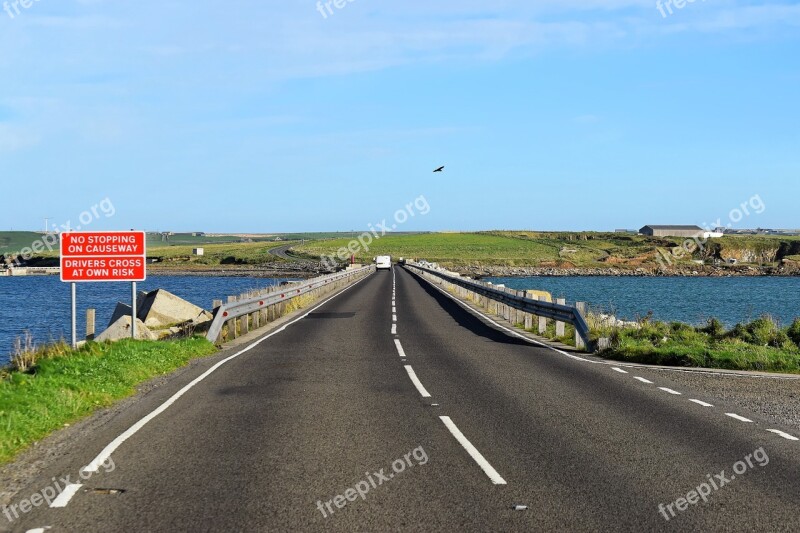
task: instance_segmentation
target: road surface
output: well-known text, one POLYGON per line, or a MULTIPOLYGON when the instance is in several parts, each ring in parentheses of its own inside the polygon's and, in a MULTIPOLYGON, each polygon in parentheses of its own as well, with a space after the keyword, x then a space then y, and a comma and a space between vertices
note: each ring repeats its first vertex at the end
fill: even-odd
POLYGON ((76 443, 64 457, 51 463, 27 491, 28 495, 69 474, 69 487, 52 508, 43 503, 7 526, 16 532, 47 527, 49 531, 615 531, 797 531, 800 521, 800 442, 790 440, 791 430, 672 382, 661 372, 592 362, 532 345, 505 332, 403 269, 378 272, 256 343, 229 349, 151 391, 76 443), (81 480, 79 471, 94 464, 97 471, 81 480))
POLYGON ((269 249, 268 251, 270 254, 289 261, 299 261, 296 257, 289 255, 288 252, 296 244, 294 243, 288 244, 269 249))

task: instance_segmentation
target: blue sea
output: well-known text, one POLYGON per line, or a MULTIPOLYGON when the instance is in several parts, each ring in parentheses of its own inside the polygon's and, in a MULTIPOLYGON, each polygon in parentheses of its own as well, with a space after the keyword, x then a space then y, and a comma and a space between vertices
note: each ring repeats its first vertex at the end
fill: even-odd
POLYGON ((695 325, 703 323, 710 317, 718 318, 728 326, 752 320, 764 314, 770 314, 783 325, 787 325, 800 315, 800 277, 726 277, 722 278, 696 277, 580 277, 555 277, 485 278, 493 283, 500 283, 515 289, 535 289, 549 291, 555 298, 564 298, 570 303, 577 301, 587 302, 591 309, 614 314, 619 318, 633 320, 646 316, 651 310, 656 320, 679 321, 695 325))

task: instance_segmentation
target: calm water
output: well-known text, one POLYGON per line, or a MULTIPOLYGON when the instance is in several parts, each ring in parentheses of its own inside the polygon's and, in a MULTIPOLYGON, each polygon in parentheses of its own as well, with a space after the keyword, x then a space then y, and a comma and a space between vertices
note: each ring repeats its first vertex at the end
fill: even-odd
POLYGON ((729 326, 756 318, 765 313, 774 316, 785 326, 800 315, 800 278, 784 278, 770 277, 692 278, 674 277, 666 278, 590 277, 526 277, 522 278, 486 278, 493 283, 501 283, 513 289, 535 289, 549 291, 556 297, 566 298, 568 302, 583 301, 588 302, 592 308, 614 313, 620 318, 632 320, 644 316, 652 310, 656 319, 699 324, 711 317, 717 317, 729 326))
MULTIPOLYGON (((38 344, 70 337, 70 284, 62 283, 57 276, 12 277, 0 277, 0 365, 5 364, 12 349, 14 339, 29 330, 38 344)), ((258 278, 153 276, 145 282, 138 284, 137 289, 148 291, 163 288, 205 309, 211 309, 213 299, 225 300, 228 295, 236 295, 250 290, 268 287, 284 280, 258 278)), ((94 284, 79 284, 77 289, 78 321, 78 331, 79 339, 85 332, 85 309, 95 307, 98 334, 105 328, 118 301, 130 304, 131 290, 129 283, 98 283, 94 284)))

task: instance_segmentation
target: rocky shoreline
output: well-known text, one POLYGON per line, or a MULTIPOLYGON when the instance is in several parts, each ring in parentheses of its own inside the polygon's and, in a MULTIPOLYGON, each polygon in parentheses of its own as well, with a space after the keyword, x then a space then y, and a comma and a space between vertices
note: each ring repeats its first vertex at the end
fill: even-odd
POLYGON ((625 269, 619 268, 589 268, 581 267, 567 268, 545 267, 515 267, 474 265, 463 267, 454 267, 450 269, 463 275, 476 278, 493 277, 561 277, 584 276, 639 277, 753 277, 778 276, 785 277, 800 276, 800 269, 787 267, 719 266, 698 265, 693 267, 680 267, 668 269, 650 268, 625 269))

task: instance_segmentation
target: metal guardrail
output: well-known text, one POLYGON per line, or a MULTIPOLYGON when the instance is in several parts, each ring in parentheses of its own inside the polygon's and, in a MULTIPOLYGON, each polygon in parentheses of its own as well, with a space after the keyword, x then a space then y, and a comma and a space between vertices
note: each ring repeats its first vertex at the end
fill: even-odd
POLYGON ((282 290, 267 296, 226 303, 214 309, 214 318, 206 336, 209 341, 216 342, 226 322, 266 309, 273 305, 287 301, 315 290, 343 280, 365 275, 374 270, 374 266, 369 266, 350 270, 315 278, 304 282, 288 285, 282 290))
POLYGON ((530 314, 570 324, 574 326, 577 332, 587 347, 591 346, 589 327, 584 317, 576 307, 543 301, 539 301, 511 294, 488 284, 455 276, 411 262, 406 262, 406 268, 430 274, 440 278, 451 284, 456 285, 489 299, 530 314))

